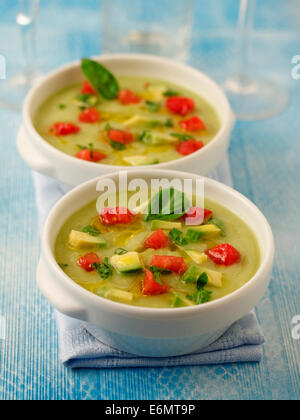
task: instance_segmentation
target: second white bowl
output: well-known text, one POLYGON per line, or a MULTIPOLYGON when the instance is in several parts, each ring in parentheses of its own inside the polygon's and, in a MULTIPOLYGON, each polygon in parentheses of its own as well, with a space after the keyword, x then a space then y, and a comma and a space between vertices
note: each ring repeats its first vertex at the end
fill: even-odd
MULTIPOLYGON (((164 58, 146 55, 119 54, 98 57, 96 59, 118 76, 127 75, 142 77, 150 77, 168 81, 193 91, 208 101, 214 108, 218 114, 221 122, 220 130, 213 140, 205 147, 194 154, 172 161, 156 165, 155 169, 163 169, 187 171, 197 174, 204 175, 213 170, 222 159, 228 148, 231 134, 235 120, 228 101, 221 88, 207 76, 195 69, 180 63, 164 58)), ((36 130, 33 124, 33 118, 40 105, 50 96, 59 90, 69 85, 82 81, 83 77, 81 70, 80 61, 61 68, 46 76, 28 95, 23 108, 23 125, 19 131, 17 143, 19 151, 23 159, 33 170, 52 177, 65 184, 75 186, 95 177, 122 170, 131 170, 135 168, 98 164, 80 160, 66 154, 53 147, 42 138, 36 130)))

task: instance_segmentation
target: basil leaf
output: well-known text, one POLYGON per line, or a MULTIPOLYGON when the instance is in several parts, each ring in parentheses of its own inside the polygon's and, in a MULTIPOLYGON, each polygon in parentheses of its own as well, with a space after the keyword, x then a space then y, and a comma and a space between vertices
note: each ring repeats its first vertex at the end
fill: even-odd
POLYGON ((171 241, 180 246, 184 246, 188 245, 188 240, 184 237, 182 237, 183 233, 175 228, 171 230, 169 234, 169 237, 171 241))
POLYGON ((170 221, 178 219, 183 216, 186 212, 186 208, 190 208, 190 203, 186 198, 184 193, 172 188, 164 190, 160 190, 157 194, 153 196, 149 204, 148 213, 146 217, 146 221, 159 220, 165 220, 170 221))
POLYGON ((179 96, 179 93, 178 92, 171 89, 169 89, 162 94, 166 97, 174 97, 179 96))
POLYGON ((84 58, 81 65, 82 71, 87 79, 99 94, 108 100, 116 99, 120 90, 118 82, 114 75, 106 68, 98 62, 85 58, 84 58))
POLYGON ((207 290, 202 289, 197 291, 194 296, 195 303, 198 305, 206 303, 208 303, 211 299, 212 292, 207 290))

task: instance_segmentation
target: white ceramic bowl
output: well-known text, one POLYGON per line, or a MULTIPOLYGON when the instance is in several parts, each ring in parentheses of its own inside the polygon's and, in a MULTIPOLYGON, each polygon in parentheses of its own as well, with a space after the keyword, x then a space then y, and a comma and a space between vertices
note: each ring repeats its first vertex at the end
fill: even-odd
MULTIPOLYGON (((156 168, 187 171, 203 175, 214 169, 222 159, 228 148, 232 129, 235 120, 228 101, 222 90, 209 78, 197 70, 169 59, 147 55, 132 55, 112 55, 96 58, 118 76, 127 75, 156 78, 166 80, 191 90, 205 98, 216 109, 221 121, 221 129, 214 139, 204 148, 193 154, 173 161, 156 165, 156 168)), ((99 164, 83 161, 63 153, 46 142, 35 129, 32 120, 38 108, 45 99, 64 87, 83 80, 83 76, 80 67, 80 61, 66 66, 46 76, 28 95, 24 104, 23 113, 23 125, 19 131, 17 143, 19 151, 23 159, 33 170, 52 177, 65 184, 75 186, 90 179, 120 170, 124 170, 124 166, 118 166, 99 164)), ((126 167, 126 171, 132 168, 126 167)))
MULTIPOLYGON (((90 332, 101 341, 123 351, 144 356, 162 357, 186 354, 204 348, 216 340, 236 321, 253 309, 265 292, 269 284, 274 255, 274 242, 272 232, 266 219, 256 206, 238 192, 222 184, 207 178, 203 178, 205 183, 205 196, 232 210, 250 226, 257 237, 261 254, 261 263, 259 269, 252 279, 240 289, 225 297, 200 306, 171 309, 159 309, 136 307, 118 303, 96 296, 78 285, 63 272, 55 261, 53 251, 57 234, 67 218, 83 206, 97 197, 96 185, 99 178, 80 185, 60 200, 51 212, 46 223, 42 243, 42 253, 37 272, 37 278, 40 289, 52 305, 59 311, 69 316, 83 321, 90 332)), ((148 182, 151 178, 184 179, 197 180, 199 176, 173 171, 143 169, 128 172, 128 180, 142 178, 148 182)), ((103 178, 109 178, 118 181, 118 172, 103 178)))

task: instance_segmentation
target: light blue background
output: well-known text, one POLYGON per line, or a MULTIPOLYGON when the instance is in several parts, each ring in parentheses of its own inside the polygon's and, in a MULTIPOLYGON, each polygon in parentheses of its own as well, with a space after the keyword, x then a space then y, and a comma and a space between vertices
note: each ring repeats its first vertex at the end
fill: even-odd
MULTIPOLYGON (((230 158, 236 188, 255 202, 267 216, 274 230, 277 246, 276 262, 271 287, 258 307, 258 316, 266 336, 265 354, 262 364, 162 369, 137 369, 72 371, 64 369, 59 361, 56 327, 52 310, 35 285, 35 271, 39 253, 39 239, 31 173, 17 154, 15 142, 22 115, 0 109, 0 130, 1 154, 0 177, 0 316, 5 316, 6 338, 0 342, 0 399, 181 399, 300 399, 300 342, 292 339, 292 317, 300 312, 300 162, 300 82, 291 78, 291 58, 300 52, 300 10, 298 0, 266 0, 257 2, 256 31, 253 41, 252 67, 258 73, 281 83, 289 92, 290 104, 287 110, 276 118, 254 123, 238 123, 235 129, 230 150, 230 158)), ((45 72, 69 61, 100 52, 98 1, 41 0, 41 26, 39 36, 39 59, 41 70, 45 72)), ((237 0, 197 1, 197 11, 190 63, 220 81, 234 68, 233 41, 237 12, 237 0)), ((13 71, 20 56, 20 45, 14 21, 16 1, 0 0, 0 54, 7 56, 9 73, 13 71)))

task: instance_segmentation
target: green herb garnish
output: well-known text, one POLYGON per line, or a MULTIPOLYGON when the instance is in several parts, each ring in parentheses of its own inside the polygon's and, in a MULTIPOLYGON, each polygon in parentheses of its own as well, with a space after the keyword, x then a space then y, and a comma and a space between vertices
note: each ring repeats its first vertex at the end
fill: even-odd
POLYGON ((171 272, 172 271, 162 268, 153 265, 150 267, 150 271, 154 274, 154 279, 156 282, 162 286, 166 286, 165 285, 160 278, 160 274, 170 274, 171 272))
POLYGON ((120 88, 117 80, 113 74, 109 70, 99 63, 90 59, 84 58, 81 65, 82 71, 87 79, 99 94, 108 100, 112 100, 117 98, 120 88))
POLYGON ((177 229, 172 229, 169 234, 169 237, 171 241, 180 246, 184 246, 188 245, 188 241, 185 237, 181 236, 184 234, 182 232, 177 229))
POLYGON ((117 255, 123 255, 127 253, 128 253, 128 251, 122 248, 119 248, 115 250, 114 254, 117 255))
POLYGON ((96 228, 92 226, 89 225, 85 227, 82 230, 82 232, 86 233, 92 236, 96 236, 95 237, 100 235, 100 231, 96 228))
POLYGON ((59 109, 63 110, 63 109, 67 108, 67 105, 63 104, 60 104, 59 107, 59 109))
POLYGON ((170 128, 174 127, 174 123, 172 119, 171 118, 167 119, 167 121, 165 122, 165 126, 170 128))
POLYGON ((197 281, 197 288, 198 290, 202 290, 208 283, 208 276, 206 272, 203 272, 200 276, 197 281))
POLYGON ((118 142, 112 141, 110 141, 110 143, 111 147, 115 149, 116 150, 121 151, 126 149, 126 145, 118 142))
POLYGON ((113 274, 113 268, 111 264, 110 265, 109 260, 106 256, 102 264, 96 263, 92 264, 92 268, 96 269, 103 280, 105 280, 112 276, 113 274))
POLYGON ((62 269, 66 268, 70 265, 62 263, 58 263, 59 267, 62 269))
POLYGON ((186 209, 190 208, 190 204, 186 197, 184 193, 174 188, 169 189, 161 190, 153 196, 150 202, 147 215, 145 221, 159 220, 163 220, 172 221, 180 218, 186 213, 186 209))
POLYGON ((162 94, 166 97, 174 97, 179 96, 179 92, 176 91, 171 89, 169 89, 162 94))
POLYGON ((198 290, 195 294, 193 298, 196 304, 198 305, 206 303, 208 303, 211 299, 212 292, 204 289, 200 290, 198 290))
POLYGON ((171 136, 175 137, 182 141, 188 141, 194 139, 193 137, 187 134, 175 133, 171 133, 171 136))
POLYGON ((146 105, 149 111, 154 113, 158 111, 161 105, 160 102, 148 101, 150 100, 146 101, 146 105))

